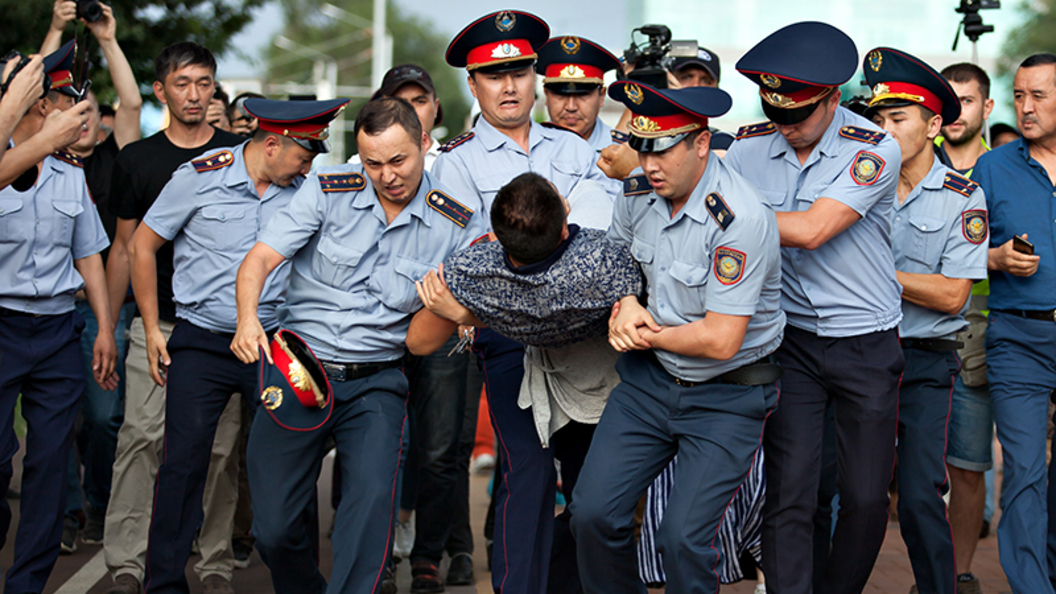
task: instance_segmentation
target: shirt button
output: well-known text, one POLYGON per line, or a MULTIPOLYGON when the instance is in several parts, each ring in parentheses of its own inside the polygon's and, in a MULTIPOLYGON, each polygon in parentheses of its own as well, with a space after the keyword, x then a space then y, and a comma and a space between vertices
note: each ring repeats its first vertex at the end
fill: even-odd
POLYGON ((922 225, 920 230, 927 231, 927 227, 926 225, 922 225))
POLYGON ((666 271, 666 267, 662 266, 660 267, 660 271, 666 271))
POLYGON ((1053 195, 1055 198, 1056 196, 1056 192, 1053 192, 1052 196, 1053 195))
POLYGON ((900 221, 901 219, 901 217, 900 216, 896 216, 896 221, 900 221))

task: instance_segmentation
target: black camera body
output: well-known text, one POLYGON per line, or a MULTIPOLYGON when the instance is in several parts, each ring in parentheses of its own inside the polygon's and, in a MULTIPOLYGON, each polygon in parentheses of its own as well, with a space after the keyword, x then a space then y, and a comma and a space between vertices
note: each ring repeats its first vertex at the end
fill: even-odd
POLYGON ((624 62, 635 67, 626 77, 620 73, 620 78, 647 84, 655 88, 662 89, 668 88, 668 75, 675 58, 693 57, 697 55, 697 40, 680 40, 672 41, 672 33, 666 25, 645 25, 632 31, 632 41, 630 47, 623 54, 624 62), (649 37, 649 44, 637 44, 634 40, 633 33, 640 33, 649 37))
POLYGON ((83 19, 87 22, 95 22, 101 19, 103 15, 103 11, 99 0, 76 0, 77 4, 77 16, 83 19))
MULTIPOLYGON (((2 72, 8 62, 12 60, 17 60, 17 63, 5 80, 0 81, 0 94, 6 94, 9 85, 18 74, 31 61, 28 57, 23 55, 16 50, 12 50, 0 60, 0 72, 2 72)), ((51 87, 51 79, 46 75, 43 77, 41 98, 47 95, 51 87)))

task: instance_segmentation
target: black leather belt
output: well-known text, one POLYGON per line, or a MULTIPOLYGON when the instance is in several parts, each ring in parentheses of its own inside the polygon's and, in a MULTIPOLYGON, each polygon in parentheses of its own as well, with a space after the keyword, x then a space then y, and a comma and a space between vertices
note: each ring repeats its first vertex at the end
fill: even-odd
POLYGON ((677 385, 684 387, 693 387, 706 384, 726 384, 750 386, 763 385, 774 383, 781 377, 783 370, 774 360, 772 355, 730 371, 706 381, 694 382, 671 376, 677 385))
POLYGON ((320 362, 325 372, 330 380, 339 382, 348 381, 365 378, 385 370, 397 367, 403 366, 403 359, 395 359, 395 360, 373 363, 338 363, 323 361, 320 362))
POLYGON ((30 312, 26 312, 0 307, 0 317, 41 317, 48 314, 41 314, 30 312))
POLYGON ((900 343, 903 348, 908 348, 932 351, 951 351, 963 348, 965 343, 956 340, 913 338, 901 338, 900 343))
POLYGON ((1029 310, 1007 309, 995 309, 991 311, 1009 314, 1031 319, 1056 322, 1056 310, 1029 310))

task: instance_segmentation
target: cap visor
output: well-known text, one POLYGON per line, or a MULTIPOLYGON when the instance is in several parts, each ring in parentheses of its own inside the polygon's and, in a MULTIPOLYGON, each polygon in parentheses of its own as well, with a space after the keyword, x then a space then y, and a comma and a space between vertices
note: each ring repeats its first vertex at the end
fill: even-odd
POLYGON ((525 59, 515 59, 507 62, 503 62, 480 67, 472 70, 474 72, 478 72, 488 74, 502 73, 519 70, 533 66, 535 62, 535 58, 529 58, 525 59))
POLYGON ((795 125, 805 120, 811 116, 817 108, 825 99, 820 100, 808 105, 796 108, 788 109, 784 109, 773 106, 761 99, 762 108, 764 113, 769 120, 778 125, 795 125))
POLYGON ((667 136, 656 138, 644 138, 637 136, 632 133, 627 144, 634 150, 641 153, 652 153, 664 151, 676 145, 688 135, 688 133, 683 133, 672 136, 667 136))
POLYGON ((321 140, 297 138, 291 138, 293 141, 305 149, 316 153, 323 154, 330 152, 330 146, 327 140, 321 140))

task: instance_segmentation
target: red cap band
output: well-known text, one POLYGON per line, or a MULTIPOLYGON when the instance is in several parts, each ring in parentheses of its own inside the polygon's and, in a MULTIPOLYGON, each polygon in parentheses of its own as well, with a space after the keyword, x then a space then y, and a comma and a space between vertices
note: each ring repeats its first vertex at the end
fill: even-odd
POLYGON ((51 81, 51 89, 54 89, 73 86, 73 78, 71 70, 57 70, 48 74, 51 81))
POLYGON ((473 49, 467 54, 467 69, 470 70, 491 65, 515 60, 535 58, 536 54, 528 40, 524 39, 511 39, 486 44, 473 49))
POLYGON ((604 77, 604 71, 597 67, 589 64, 565 63, 559 63, 546 66, 544 83, 551 82, 578 82, 591 83, 595 82, 601 84, 604 77))
POLYGON ((702 128, 708 128, 708 118, 694 115, 685 112, 673 115, 653 116, 634 115, 629 125, 631 132, 636 136, 644 138, 655 138, 683 133, 702 128))
POLYGON ((325 140, 329 137, 328 123, 320 127, 319 123, 287 123, 258 119, 260 128, 266 131, 286 136, 297 138, 304 138, 316 140, 325 140))
POLYGON ((911 83, 890 81, 876 84, 873 89, 873 95, 869 105, 874 104, 885 99, 905 99, 923 105, 936 114, 942 114, 942 102, 937 95, 925 88, 911 83))

